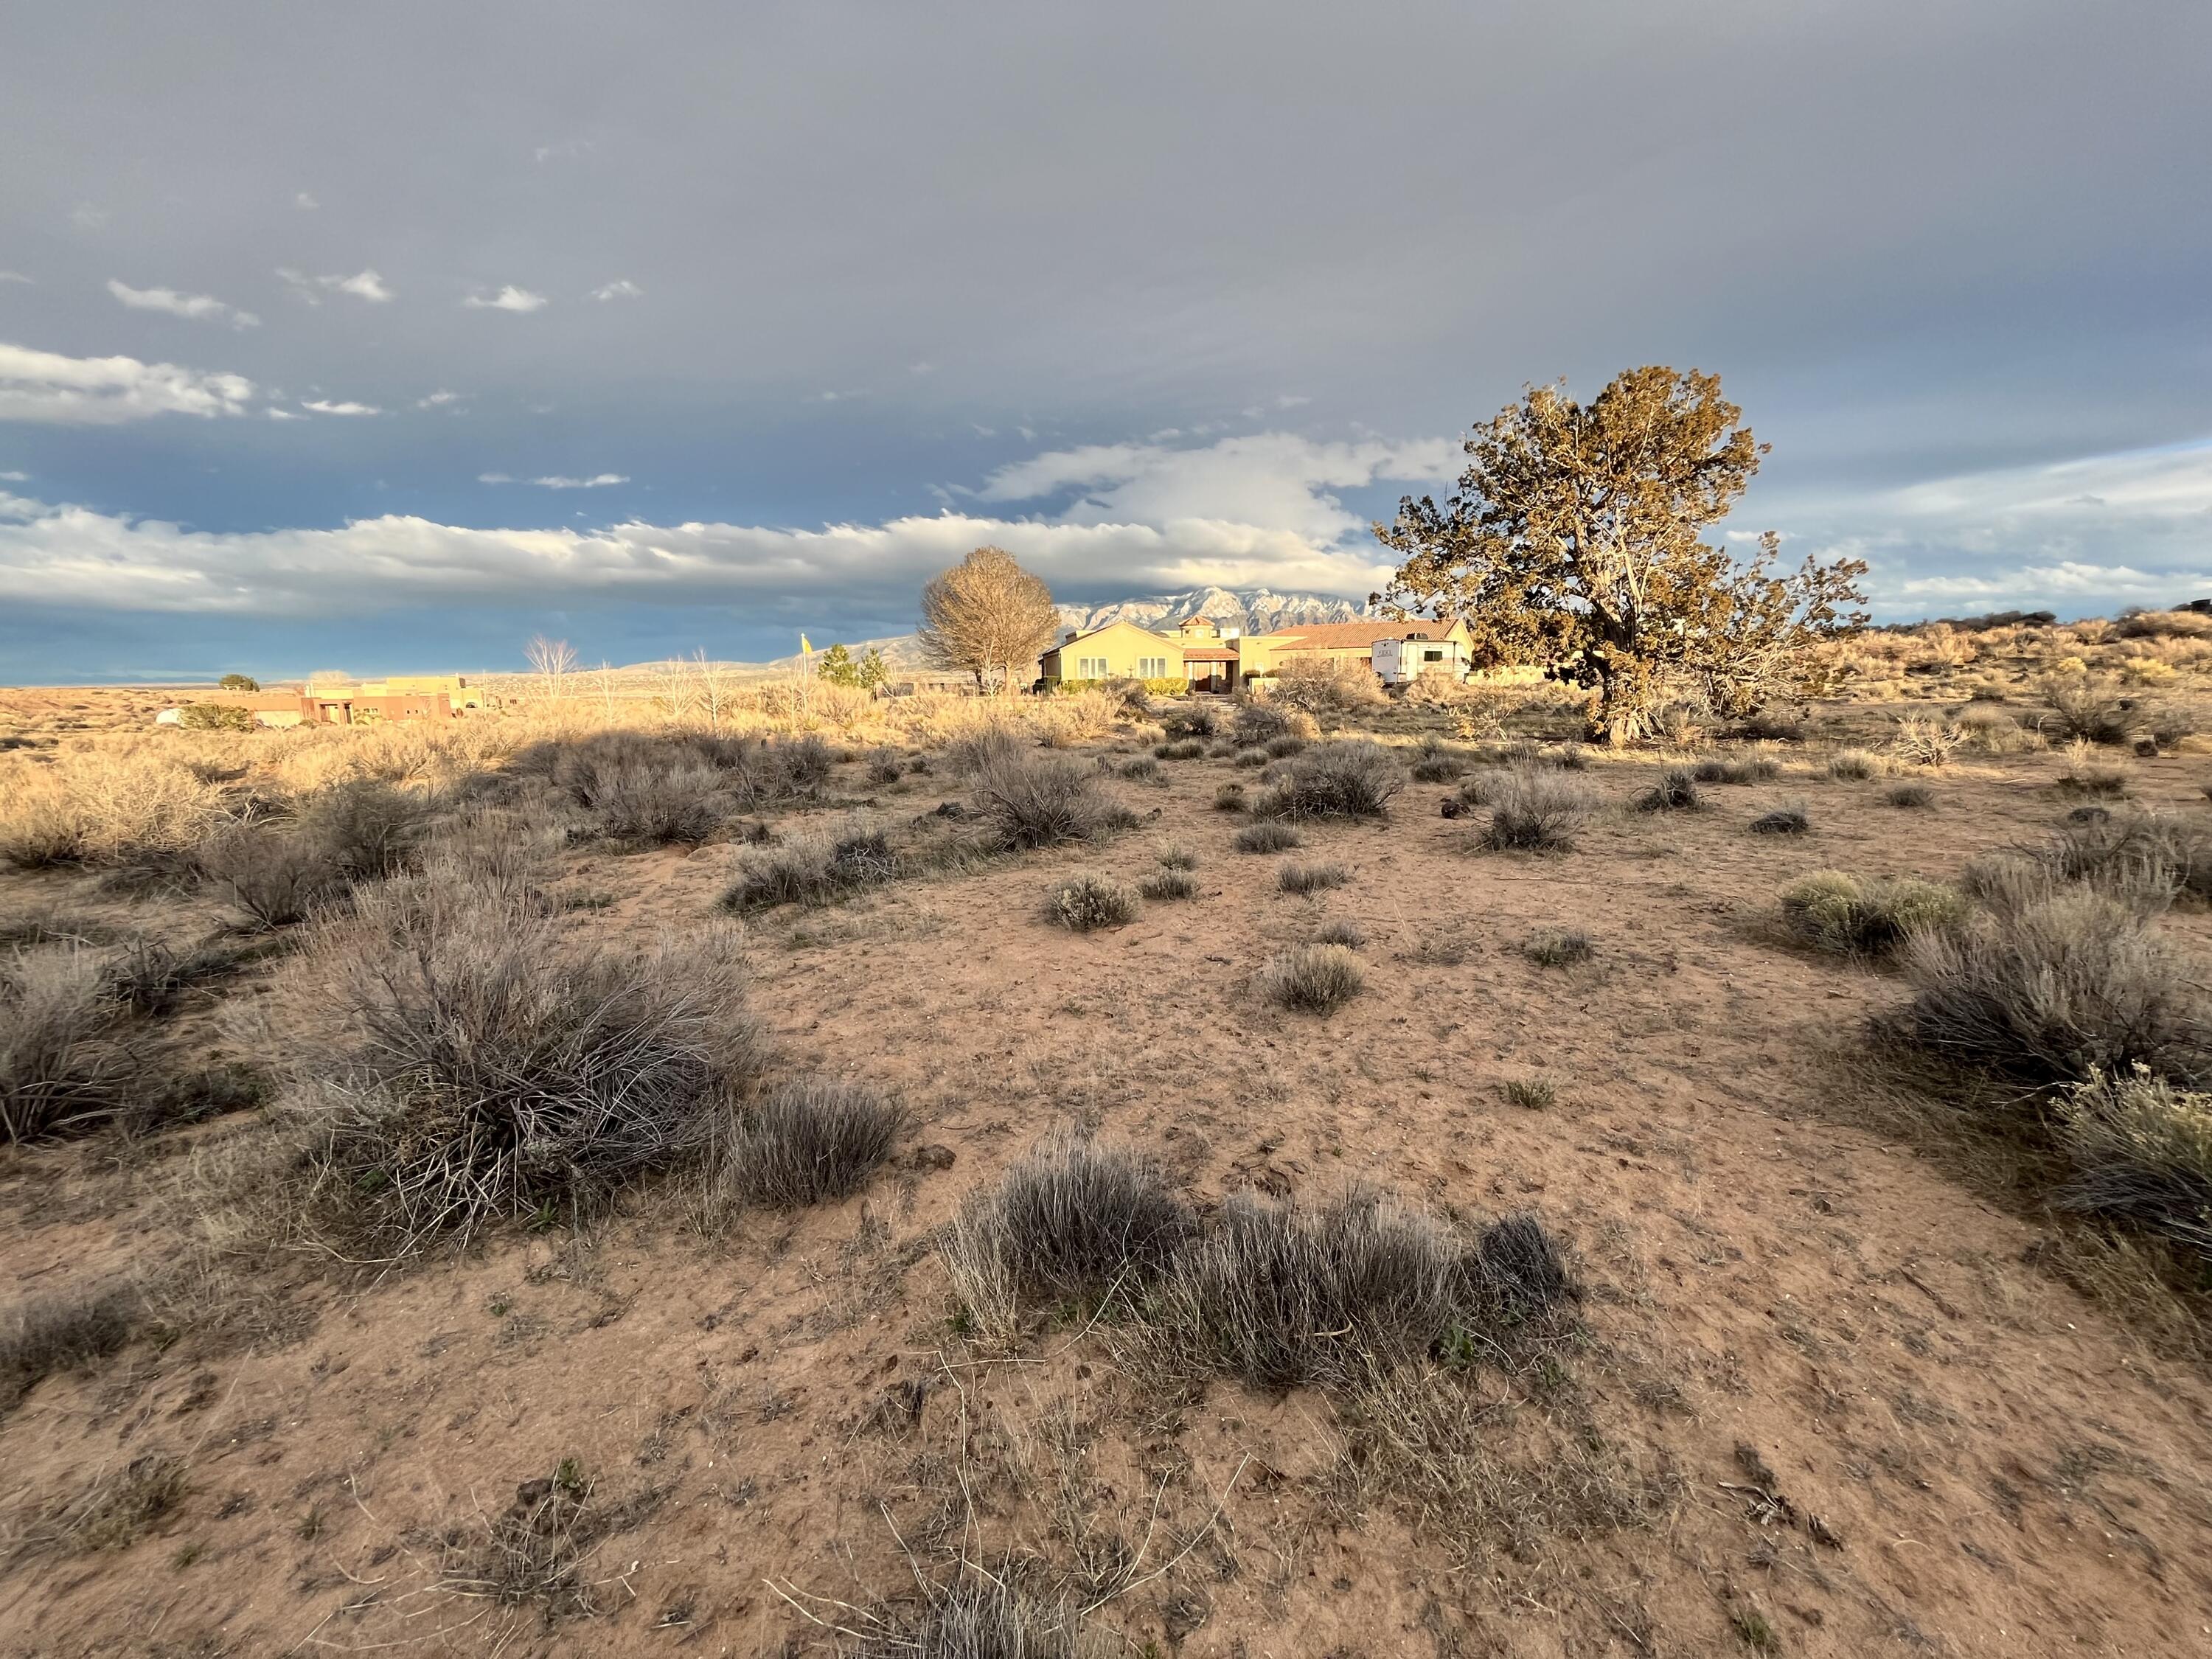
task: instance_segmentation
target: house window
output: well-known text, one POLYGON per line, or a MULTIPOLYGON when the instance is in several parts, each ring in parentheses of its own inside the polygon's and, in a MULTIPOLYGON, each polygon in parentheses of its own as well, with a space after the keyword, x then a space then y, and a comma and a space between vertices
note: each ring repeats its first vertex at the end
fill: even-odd
POLYGON ((1107 659, 1103 657, 1079 657, 1077 678, 1083 679, 1103 679, 1108 677, 1107 659))
POLYGON ((1431 649, 1423 651, 1423 661, 1431 663, 1443 661, 1444 653, 1441 650, 1431 649))
POLYGON ((1164 678, 1168 677, 1167 660, 1164 656, 1137 659, 1137 678, 1164 678))

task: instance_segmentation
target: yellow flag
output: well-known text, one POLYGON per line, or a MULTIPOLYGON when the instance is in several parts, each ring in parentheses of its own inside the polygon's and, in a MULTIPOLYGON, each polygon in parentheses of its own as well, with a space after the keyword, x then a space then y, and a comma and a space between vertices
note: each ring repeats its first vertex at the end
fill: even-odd
POLYGON ((801 637, 802 654, 811 655, 811 647, 806 635, 802 631, 801 637))

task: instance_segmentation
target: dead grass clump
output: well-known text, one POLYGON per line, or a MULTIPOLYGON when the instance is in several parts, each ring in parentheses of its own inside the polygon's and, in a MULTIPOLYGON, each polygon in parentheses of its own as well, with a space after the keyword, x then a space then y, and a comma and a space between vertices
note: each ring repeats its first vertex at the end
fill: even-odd
POLYGON ((1467 772, 1473 763, 1465 751, 1447 747, 1431 738, 1425 739, 1410 769, 1410 774, 1416 781, 1442 783, 1455 781, 1467 772))
POLYGON ((1863 878, 1838 871, 1822 871, 1805 878, 1784 890, 1780 902, 1784 920, 1799 937, 1821 949, 1844 954, 1873 956, 1890 951, 1916 935, 1938 933, 1959 926, 1968 909, 1964 894, 1952 886, 1911 877, 1888 880, 1863 878))
POLYGON ((1890 752, 1902 763, 1939 769, 1947 764, 1965 738, 1961 728, 1928 716, 1915 715, 1904 717, 1898 723, 1889 745, 1890 752))
POLYGON ((2203 971, 2140 914, 2108 895, 2081 885, 2051 885, 2040 891, 2023 881, 2002 904, 1986 908, 1962 927, 1919 931, 1905 940, 1901 959, 1914 994, 1895 1024, 1904 1039, 1947 1060, 2031 1086, 2087 1081, 2100 1073, 2124 1077, 2138 1066, 2190 1086, 2212 1081, 2212 1012, 2203 971))
POLYGON ((1705 804, 1693 771, 1686 768, 1672 768, 1666 770, 1655 786, 1637 799, 1637 810, 1649 813, 1663 811, 1701 810, 1705 804))
POLYGON ((1802 805, 1790 805, 1771 810, 1753 818, 1747 826, 1751 834, 1771 836, 1801 836, 1810 832, 1809 815, 1802 805))
POLYGON ((1770 757, 1745 758, 1710 758, 1698 763, 1691 771, 1695 782, 1723 785, 1748 785, 1772 781, 1779 775, 1779 764, 1770 757))
POLYGON ((789 1209, 846 1197, 860 1189, 889 1157, 908 1121, 903 1109, 877 1090, 855 1083, 813 1079, 780 1085, 741 1115, 716 1183, 720 1191, 756 1202, 789 1209))
POLYGON ((2079 739, 2068 747, 2065 766, 2055 781, 2055 787, 2063 793, 2114 799, 2128 795, 2134 780, 2133 770, 2125 761, 2101 758, 2092 744, 2079 739))
POLYGON ((119 1471, 98 1474, 78 1495, 55 1512, 53 1530, 62 1542, 81 1552, 125 1548, 178 1510, 189 1489, 187 1466, 182 1458, 167 1453, 148 1453, 137 1457, 119 1471))
POLYGON ((1305 750, 1290 759, 1279 781, 1255 802, 1254 811, 1263 817, 1307 819, 1335 817, 1379 817, 1406 781, 1405 773, 1388 750, 1369 739, 1333 741, 1305 750))
POLYGON ((1193 702, 1169 708, 1160 718, 1161 727, 1170 739, 1211 738, 1217 735, 1219 723, 1216 710, 1209 702, 1193 702))
POLYGON ((1194 851, 1180 844, 1170 844, 1160 849, 1157 855, 1157 861, 1163 868, 1182 871, 1191 871, 1197 867, 1200 860, 1194 851))
POLYGON ((2140 1068, 2126 1075, 2095 1075, 2063 1097, 2058 1107, 2059 1139, 2075 1171, 2058 1195, 2064 1207, 2124 1218, 2212 1259, 2212 1094, 2187 1090, 2140 1068))
POLYGON ((1194 899, 1199 893, 1199 883, 1188 871, 1182 868, 1163 868, 1152 872, 1140 884, 1139 890, 1145 898, 1156 901, 1174 902, 1194 899))
POLYGON ((152 741, 64 752, 49 763, 0 775, 0 860, 27 867, 72 864, 110 867, 184 858, 228 816, 224 784, 186 764, 191 755, 177 753, 170 742, 152 741))
POLYGON ((360 779, 342 782, 307 798, 299 811, 301 832, 319 847, 343 876, 356 880, 386 878, 411 866, 429 825, 434 807, 424 798, 374 780, 360 779))
POLYGON ((2212 901, 2212 828, 2197 820, 2144 810, 2078 809, 2061 825, 2040 855, 2060 877, 2085 882, 2122 898, 2136 908, 2160 908, 2164 898, 2182 892, 2198 901, 2212 901))
POLYGON ((501 1217, 549 1216, 594 1205, 633 1177, 675 1164, 712 1144, 726 1121, 726 1100, 763 1062, 757 1025, 747 1014, 738 935, 718 928, 694 930, 646 952, 611 951, 568 935, 541 908, 447 882, 411 877, 360 891, 353 915, 325 922, 283 989, 301 1031, 301 1079, 285 1110, 301 1139, 307 1200, 340 1221, 407 1249, 441 1232, 466 1236, 501 1217))
POLYGON ((1322 945, 1334 945, 1355 951, 1364 947, 1368 942, 1368 935, 1358 924, 1346 919, 1335 919, 1324 923, 1315 932, 1312 942, 1322 945))
POLYGON ((1222 784, 1217 790, 1212 801, 1212 806, 1215 811, 1235 812, 1245 810, 1247 804, 1246 793, 1242 785, 1235 782, 1222 784))
POLYGON ((1021 850, 1101 837, 1133 822, 1131 814, 1100 791, 1094 775, 1066 756, 998 750, 984 757, 973 769, 972 805, 1000 846, 1008 850, 1021 850))
POLYGON ((930 1586, 919 1615, 902 1620, 875 1616, 875 1626, 858 1648, 860 1659, 1076 1659, 1096 1650, 1085 1646, 1079 1614, 1064 1602, 1042 1600, 1029 1594, 1009 1578, 974 1569, 947 1587, 930 1586))
POLYGON ((906 773, 905 758, 899 750, 888 746, 879 746, 870 750, 866 757, 866 775, 870 784, 877 787, 886 787, 899 781, 906 773))
POLYGON ((14 1144, 82 1129, 116 1115, 129 1107, 144 1070, 145 1050, 131 1023, 121 1018, 103 957, 89 947, 69 945, 20 951, 0 961, 0 1139, 14 1144))
POLYGON ((1196 738, 1161 743, 1153 749, 1153 757, 1156 760, 1184 761, 1200 758, 1205 752, 1205 745, 1196 738))
POLYGON ((2105 745, 2130 745, 2146 730, 2147 715, 2140 704, 2108 682, 2077 674, 2052 676, 2043 683, 2039 691, 2046 710, 2038 723, 2045 732, 2062 738, 2105 745))
POLYGON ((1561 967, 1588 961, 1594 956, 1594 948, 1588 933, 1577 929, 1541 928, 1531 933, 1522 947, 1524 955, 1541 966, 1561 967))
POLYGON ((1139 908, 1138 895, 1127 886, 1106 877, 1086 873, 1071 878, 1054 890, 1048 908, 1053 919, 1073 932, 1084 933, 1125 924, 1134 919, 1139 908))
POLYGON ((1303 837, 1295 828, 1278 821, 1264 819, 1249 825, 1238 832, 1232 843, 1237 850, 1243 853, 1264 854, 1294 849, 1303 846, 1303 837))
POLYGON ((234 905, 264 929, 276 930, 301 922, 343 892, 345 878, 318 839, 296 830, 283 830, 264 823, 239 823, 217 831, 199 847, 195 860, 201 872, 234 905))
POLYGON ((742 914, 788 902, 818 908, 897 878, 901 862, 884 830, 861 823, 836 830, 804 830, 773 846, 746 848, 738 854, 738 877, 721 899, 725 908, 742 914))
POLYGON ((117 1290, 50 1296, 21 1303, 0 1324, 0 1415, 12 1409, 45 1377, 62 1371, 85 1367, 118 1351, 131 1338, 141 1310, 137 1298, 117 1290))
POLYGON ((1597 791, 1584 781, 1548 769, 1516 765, 1501 773, 1479 778, 1460 792, 1462 802, 1488 806, 1490 815, 1482 836, 1482 845, 1494 851, 1565 852, 1574 849, 1578 834, 1596 811, 1601 801, 1597 791))
POLYGON ((1317 725, 1305 711, 1273 702, 1247 697, 1239 700, 1231 726, 1231 736, 1240 747, 1263 746, 1279 738, 1310 739, 1319 735, 1317 725))
POLYGON ((1282 891, 1297 895, 1309 895, 1345 885, 1351 880, 1350 873, 1343 866, 1332 863, 1310 866, 1286 864, 1279 868, 1278 885, 1282 891))
POLYGON ((1929 786, 1919 783, 1899 783, 1885 791, 1883 796, 1885 804, 1894 808, 1907 810, 1919 810, 1933 806, 1936 793, 1929 786))
POLYGON ((1126 779, 1137 781, 1159 781, 1163 775, 1158 761, 1151 757, 1137 757, 1123 763, 1119 769, 1119 775, 1126 779))
POLYGON ((2024 729, 2012 715, 1996 708, 1971 708, 1960 714, 1958 722, 1960 746, 1970 752, 1990 755, 2009 755, 2040 750, 2047 745, 2042 733, 2024 729))
POLYGON ((1847 748, 1831 757, 1826 769, 1830 777, 1840 781, 1868 781, 1879 775, 1881 767, 1878 757, 1863 750, 1847 748))
POLYGON ((607 1522, 591 1510, 593 1486, 575 1459, 563 1459, 551 1475, 520 1483, 514 1502, 501 1515, 486 1521, 475 1534, 457 1528, 447 1535, 440 1588, 447 1593, 512 1606, 538 1603, 547 1620, 588 1614, 596 1609, 585 1566, 607 1522))
POLYGON ((1197 1231, 1195 1214, 1156 1164, 1131 1150, 1079 1139, 1037 1148, 1009 1168, 998 1182, 969 1195, 940 1244, 956 1291, 977 1329, 999 1338, 1011 1334, 1022 1297, 1097 1299, 1121 1287, 1133 1291, 1156 1279, 1197 1231))
POLYGON ((1270 1001, 1291 1010, 1324 1014, 1333 1012, 1362 990, 1365 973, 1354 952, 1340 945, 1310 944, 1292 947, 1272 958, 1260 971, 1256 979, 1262 994, 1270 1001))

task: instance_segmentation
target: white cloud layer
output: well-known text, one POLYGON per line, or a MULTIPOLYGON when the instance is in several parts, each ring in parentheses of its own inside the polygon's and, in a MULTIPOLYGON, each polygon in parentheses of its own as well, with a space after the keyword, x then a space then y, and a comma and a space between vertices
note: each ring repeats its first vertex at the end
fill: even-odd
POLYGON ((380 408, 356 401, 318 399, 305 402, 302 406, 311 411, 324 415, 349 416, 374 416, 381 413, 380 408))
POLYGON ((618 278, 592 290, 591 297, 596 301, 605 301, 620 299, 632 299, 641 297, 644 292, 641 287, 627 278, 618 278))
POLYGON ((526 313, 534 312, 544 307, 548 302, 544 295, 510 284, 501 288, 495 295, 487 296, 480 293, 469 295, 462 303, 471 308, 485 308, 526 313))
POLYGON ((351 276, 337 274, 313 276, 291 267, 279 267, 276 274, 310 304, 319 304, 320 293, 325 291, 341 294, 375 303, 390 302, 397 294, 372 267, 351 276))
POLYGON ((237 308, 211 295, 187 295, 168 288, 137 289, 112 278, 106 285, 115 299, 128 308, 161 313, 189 319, 220 321, 239 329, 258 326, 261 319, 252 313, 237 308))
POLYGON ((489 484, 528 483, 538 487, 553 489, 585 489, 623 484, 630 482, 629 476, 609 472, 582 477, 557 475, 543 477, 525 480, 504 473, 493 471, 478 474, 478 483, 489 484))
POLYGON ((235 374, 202 371, 164 362, 147 363, 128 356, 78 358, 0 343, 0 420, 82 425, 112 424, 174 413, 207 417, 244 415, 257 393, 253 381, 235 374))

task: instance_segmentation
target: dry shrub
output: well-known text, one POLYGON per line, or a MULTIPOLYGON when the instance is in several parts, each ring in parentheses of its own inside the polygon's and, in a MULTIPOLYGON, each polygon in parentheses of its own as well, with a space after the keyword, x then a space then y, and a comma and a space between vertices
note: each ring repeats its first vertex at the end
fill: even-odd
POLYGON ((1441 783, 1455 781, 1466 773, 1473 762, 1464 751, 1446 747, 1432 739, 1425 740, 1409 769, 1412 776, 1418 782, 1441 783))
POLYGON ((1186 739, 1164 743, 1155 746, 1152 756, 1158 760, 1183 761, 1199 758, 1205 753, 1204 744, 1195 739, 1186 739))
POLYGON ((2130 745, 2147 728, 2147 715, 2141 705, 2110 683, 2083 675, 2052 675, 2041 684, 2040 694, 2047 709, 2038 722, 2044 732, 2066 739, 2109 745, 2130 745))
POLYGON ((1313 717, 1382 706, 1389 701, 1371 668, 1358 663, 1295 655, 1284 662, 1268 683, 1269 701, 1313 717))
POLYGON ((0 1416, 11 1410, 45 1377, 65 1370, 86 1367, 116 1352, 130 1340, 142 1310, 137 1298, 125 1291, 111 1289, 88 1293, 47 1296, 20 1304, 0 1323, 0 1416))
POLYGON ((780 844, 742 849, 738 858, 738 878, 723 896, 723 907, 743 914, 787 902, 815 907, 836 902, 898 878, 900 858, 884 830, 856 822, 836 830, 813 829, 795 832, 780 844))
POLYGON ((1221 811, 1241 811, 1246 809, 1247 799, 1243 785, 1233 782, 1222 784, 1217 790, 1212 801, 1213 809, 1221 811))
POLYGON ((878 746, 870 750, 866 757, 866 775, 872 786, 885 787, 899 781, 905 773, 904 757, 896 747, 878 746))
POLYGON ((1540 928, 1532 933, 1522 946, 1523 954, 1540 965, 1555 967, 1570 965, 1590 960, 1595 951, 1588 933, 1577 929, 1540 928))
POLYGON ((1952 1062, 2032 1086, 2089 1080, 2095 1073, 2127 1074, 2138 1064, 2184 1085, 2212 1081, 2212 1013, 2203 967, 2157 931, 2148 919, 2106 893, 2047 878, 2041 886, 2026 878, 1961 927, 1917 932, 1905 941, 1901 960, 1914 995, 1895 1026, 1904 1039, 1952 1062))
POLYGON ((1928 785, 1917 783, 1900 783, 1883 792, 1884 803, 1894 808, 1911 810, 1924 809, 1933 805, 1936 793, 1928 785))
POLYGON ((1160 726, 1169 738, 1178 741, 1194 738, 1211 738, 1217 734, 1219 724, 1215 708, 1211 703, 1195 702, 1171 708, 1160 717, 1160 726))
POLYGON ((1196 868, 1199 861, 1197 854, 1188 848, 1177 844, 1171 844, 1162 848, 1157 855, 1157 862, 1166 870, 1191 871, 1196 868))
POLYGON ((1313 740, 1305 736, 1293 733, 1287 733, 1269 738, 1262 746, 1262 753, 1271 759, 1285 759, 1303 753, 1313 740))
POLYGON ((1779 764, 1770 757, 1744 758, 1710 758, 1698 763, 1691 770, 1694 782, 1725 785, 1747 785, 1773 781, 1779 774, 1779 764))
POLYGON ((1367 934, 1357 923, 1346 919, 1335 919, 1324 923, 1315 931, 1312 942, 1323 945, 1334 945, 1353 950, 1363 948, 1369 943, 1367 934))
POLYGON ((364 779, 342 783, 307 799, 299 811, 301 833, 319 847, 341 874, 350 879, 381 879, 411 866, 434 811, 430 801, 380 781, 364 779))
POLYGON ((265 823, 236 823, 219 830, 200 847, 195 859, 202 875, 217 887, 228 900, 264 928, 276 929, 296 924, 343 891, 346 881, 319 841, 306 834, 279 830, 265 823))
POLYGON ((125 1548, 176 1511, 190 1488, 185 1461, 173 1455, 156 1452, 140 1455, 120 1470, 96 1474, 78 1494, 53 1512, 49 1535, 78 1551, 125 1548))
POLYGON ((926 1601, 916 1615, 903 1620, 872 1615, 873 1629, 860 1641, 860 1659, 1079 1659, 1102 1650, 1085 1643, 1079 1613, 1063 1601, 1039 1599, 1002 1576, 975 1568, 948 1587, 925 1584, 926 1601))
POLYGON ((1100 790, 1095 774, 1067 757, 996 748, 978 758, 972 769, 971 802, 997 844, 1006 850, 1021 850, 1101 837, 1131 823, 1133 816, 1100 790))
POLYGON ((1009 1168, 996 1183, 972 1193, 939 1243, 955 1289, 976 1329, 1000 1340, 1012 1334, 1022 1297, 1097 1299, 1124 1287, 1133 1291, 1155 1279, 1196 1231, 1196 1217, 1157 1164, 1133 1151, 1079 1139, 1036 1148, 1009 1168))
POLYGON ((1124 762, 1119 769, 1119 775, 1126 779, 1137 781, 1154 782, 1161 780, 1162 773, 1158 760, 1151 757, 1140 756, 1124 762))
POLYGON ((1255 802, 1253 811, 1263 817, 1307 819, 1335 817, 1376 817, 1383 814, 1390 799, 1403 787, 1407 775, 1389 750, 1370 739, 1333 741, 1291 757, 1278 782, 1255 802))
POLYGON ((1278 884, 1281 891, 1304 896, 1345 885, 1351 880, 1350 873, 1344 866, 1334 863, 1311 866, 1285 864, 1279 869, 1278 884))
POLYGON ((134 1025, 125 1018, 112 992, 106 959, 91 948, 72 944, 19 951, 0 962, 0 1139, 14 1144, 82 1129, 120 1114, 131 1105, 144 1073, 146 1053, 134 1025))
POLYGON ((2062 824, 2040 855, 2059 876, 2094 885, 2124 900, 2135 909, 2154 909, 2176 893, 2186 893, 2198 901, 2212 901, 2212 828, 2197 820, 2144 810, 2114 810, 2083 806, 2062 824))
POLYGON ((1230 728, 1230 735, 1240 747, 1262 746, 1275 739, 1285 738, 1310 739, 1318 736, 1318 728, 1311 716, 1302 709, 1285 704, 1247 696, 1240 697, 1230 728))
POLYGON ((1656 784, 1636 800, 1637 810, 1646 812, 1700 810, 1705 805, 1693 771, 1687 768, 1671 768, 1665 771, 1656 784))
POLYGON ((1294 849, 1303 845, 1303 838, 1296 829, 1288 824, 1272 820, 1262 820, 1246 826, 1233 838, 1232 845, 1237 852, 1264 854, 1294 849))
POLYGON ((1890 752, 1904 763, 1936 768, 1945 766, 1965 738, 1961 728, 1931 717, 1917 715, 1903 717, 1898 723, 1889 745, 1890 752))
POLYGON ((585 1567, 599 1539, 616 1524, 609 1515, 591 1507, 594 1489, 575 1459, 563 1459, 551 1476, 519 1483, 516 1498, 506 1511, 471 1532, 455 1529, 447 1534, 440 1588, 447 1592, 511 1606, 535 1603, 542 1607, 546 1621, 588 1614, 598 1610, 585 1567))
POLYGON ((1494 851, 1565 852, 1574 848, 1577 836, 1602 804, 1599 793, 1588 781, 1547 769, 1516 765, 1504 771, 1473 781, 1461 791, 1460 799, 1466 805, 1486 806, 1490 814, 1482 836, 1482 845, 1494 851))
POLYGON ((2061 793, 2104 798, 2120 798, 2129 793, 2135 776, 2126 761, 2101 758, 2092 743, 2078 739, 2068 746, 2065 766, 2055 781, 2061 793))
POLYGON ((1196 898, 1200 886, 1194 877, 1185 869, 1166 868, 1152 872, 1139 884, 1139 890, 1145 899, 1166 902, 1186 901, 1196 898))
POLYGON ((1863 750, 1846 749, 1832 757, 1827 766, 1827 772, 1832 778, 1843 781, 1867 781, 1880 775, 1881 763, 1878 757, 1863 750))
POLYGON ((1803 878, 1784 891, 1780 903, 1785 921, 1797 935, 1820 949, 1847 954, 1875 956, 1890 951, 1917 935, 1939 933, 1959 926, 1968 910, 1965 896, 1956 887, 1913 878, 1869 880, 1837 871, 1822 871, 1803 878))
POLYGON ((0 860, 28 867, 64 864, 116 866, 187 855, 227 816, 223 788, 187 764, 191 757, 149 742, 63 751, 48 762, 0 770, 0 860))
POLYGON ((2058 1103, 2058 1138, 2075 1171, 2058 1195, 2065 1207, 2124 1218, 2212 1258, 2212 1095, 2181 1088, 2139 1067, 2124 1076, 2096 1074, 2068 1092, 2058 1103))
POLYGON ((889 1156, 908 1121, 903 1109, 879 1091, 863 1085, 818 1079, 781 1085, 742 1115, 715 1182, 720 1191, 732 1197, 789 1209, 846 1197, 863 1188, 889 1156))
POLYGON ((1569 1294, 1569 1277, 1548 1233, 1531 1217, 1498 1223, 1472 1243, 1436 1217, 1378 1192, 1356 1192, 1318 1209, 1242 1192, 1231 1194, 1199 1241, 1177 1256, 1158 1294, 1158 1322, 1200 1369, 1230 1374, 1261 1388, 1287 1389, 1316 1382, 1356 1386, 1377 1366, 1423 1358, 1450 1344, 1456 1334, 1493 1332, 1553 1306, 1569 1294))
POLYGON ((1139 909, 1138 895, 1127 885, 1102 876, 1085 873, 1071 878, 1055 890, 1048 906, 1053 920, 1068 929, 1080 933, 1124 924, 1133 919, 1139 909))
POLYGON ((1960 746, 1971 752, 1994 755, 2006 755, 2033 751, 2047 746, 2042 733, 2024 729, 2014 717, 1998 709, 1970 708, 1959 717, 1960 746))
POLYGON ((1790 805, 1773 809, 1753 818, 1747 826, 1751 834, 1769 836, 1798 836, 1808 833, 1811 828, 1808 813, 1802 805, 1790 805))
POLYGON ((1333 1012, 1361 991, 1365 973, 1353 951, 1340 945, 1310 944, 1295 946, 1273 957, 1256 975, 1258 988, 1267 1000, 1295 1011, 1325 1014, 1333 1012))
POLYGON ((745 1006, 743 963, 735 933, 709 927, 647 951, 617 953, 565 935, 543 909, 451 880, 415 876, 358 891, 353 915, 324 921, 283 990, 300 1033, 302 1078, 285 1109, 301 1140, 310 1199, 341 1221, 408 1249, 439 1232, 466 1236, 500 1217, 546 1215, 593 1205, 634 1176, 677 1163, 713 1142, 726 1121, 729 1095, 761 1067, 762 1042, 745 1006))

